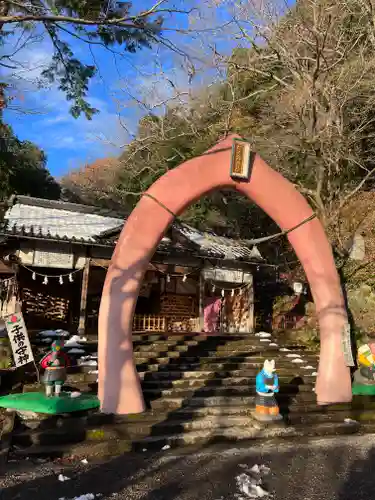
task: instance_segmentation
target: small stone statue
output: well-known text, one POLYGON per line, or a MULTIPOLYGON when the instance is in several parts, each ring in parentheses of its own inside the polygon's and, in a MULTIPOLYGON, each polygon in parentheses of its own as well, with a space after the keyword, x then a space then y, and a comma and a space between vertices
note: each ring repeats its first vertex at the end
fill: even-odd
POLYGON ((275 360, 265 360, 263 368, 258 374, 256 378, 256 389, 255 410, 254 417, 259 420, 264 421, 273 421, 283 419, 279 412, 279 408, 274 395, 279 391, 279 386, 278 377, 275 371, 275 360))
POLYGON ((52 343, 52 351, 50 352, 41 360, 40 365, 45 371, 43 378, 43 382, 45 385, 46 396, 51 397, 54 389, 55 396, 59 396, 61 392, 61 389, 67 377, 66 370, 70 363, 69 357, 62 351, 63 345, 63 341, 57 340, 52 343))

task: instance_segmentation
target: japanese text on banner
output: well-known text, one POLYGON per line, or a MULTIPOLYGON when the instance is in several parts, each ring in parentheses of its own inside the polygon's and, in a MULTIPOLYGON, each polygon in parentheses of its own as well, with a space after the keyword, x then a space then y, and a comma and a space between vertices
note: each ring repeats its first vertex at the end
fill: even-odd
POLYGON ((6 318, 6 327, 11 345, 16 367, 19 367, 34 361, 34 359, 30 343, 26 327, 22 313, 14 313, 6 318))

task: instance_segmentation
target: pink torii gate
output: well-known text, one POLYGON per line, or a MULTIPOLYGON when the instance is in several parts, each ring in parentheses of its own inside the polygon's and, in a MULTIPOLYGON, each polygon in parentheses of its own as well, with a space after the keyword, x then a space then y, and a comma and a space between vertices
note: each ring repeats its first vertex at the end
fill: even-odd
MULTIPOLYGON (((99 395, 102 412, 122 414, 141 413, 145 408, 143 396, 133 357, 132 336, 132 324, 135 307, 141 283, 149 262, 164 234, 176 215, 180 214, 191 204, 207 193, 219 188, 232 188, 245 195, 260 207, 285 231, 296 226, 313 215, 312 209, 291 183, 267 165, 257 154, 253 159, 251 177, 247 180, 234 180, 230 170, 233 140, 239 138, 233 135, 221 141, 205 154, 185 162, 165 174, 155 182, 140 200, 124 226, 109 267, 103 291, 99 316, 99 395)), ((319 219, 313 218, 288 234, 288 238, 303 266, 312 291, 319 321, 321 342, 319 368, 316 386, 318 404, 349 402, 352 398, 350 370, 343 345, 348 322, 343 295, 331 248, 319 219)))

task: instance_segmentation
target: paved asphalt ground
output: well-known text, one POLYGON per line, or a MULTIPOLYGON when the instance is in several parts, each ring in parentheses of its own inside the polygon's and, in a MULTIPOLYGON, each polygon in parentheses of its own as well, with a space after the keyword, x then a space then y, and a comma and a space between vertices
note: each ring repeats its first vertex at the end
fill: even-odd
POLYGON ((0 500, 46 500, 71 499, 87 493, 99 494, 96 498, 126 500, 238 500, 249 497, 239 495, 235 477, 244 471, 244 464, 250 467, 256 464, 265 464, 271 468, 270 474, 265 478, 264 487, 272 494, 271 498, 281 500, 375 500, 375 435, 323 439, 297 444, 289 444, 285 441, 261 446, 252 444, 235 447, 214 446, 202 449, 186 450, 178 454, 172 451, 149 454, 125 455, 102 464, 76 465, 41 464, 35 465, 28 462, 21 464, 8 464, 6 469, 0 472, 0 500), (71 480, 61 483, 57 477, 61 472, 71 480))

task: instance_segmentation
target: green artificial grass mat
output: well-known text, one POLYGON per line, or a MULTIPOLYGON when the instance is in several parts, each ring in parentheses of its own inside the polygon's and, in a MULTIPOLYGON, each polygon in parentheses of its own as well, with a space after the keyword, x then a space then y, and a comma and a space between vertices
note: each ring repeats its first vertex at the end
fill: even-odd
POLYGON ((355 395, 375 395, 375 384, 373 385, 368 385, 364 384, 354 383, 352 386, 352 394, 355 395))
POLYGON ((82 394, 77 397, 71 397, 70 393, 62 392, 59 397, 53 396, 48 398, 43 392, 30 392, 26 393, 12 394, 0 397, 0 407, 22 411, 30 411, 38 413, 51 414, 61 414, 98 408, 100 404, 97 396, 88 394, 82 394))

